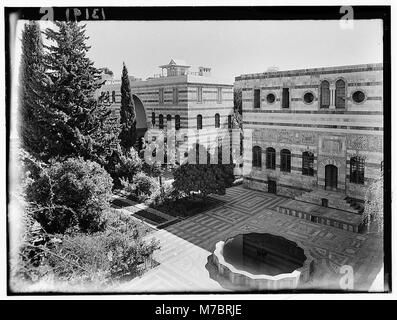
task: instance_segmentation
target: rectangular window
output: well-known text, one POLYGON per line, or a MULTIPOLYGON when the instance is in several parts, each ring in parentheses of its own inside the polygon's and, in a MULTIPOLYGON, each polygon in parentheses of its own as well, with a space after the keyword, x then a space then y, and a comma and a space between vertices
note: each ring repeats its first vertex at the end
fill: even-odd
POLYGON ((365 168, 364 159, 361 157, 352 157, 350 160, 350 182, 358 184, 364 184, 364 172, 365 168))
POLYGON ((218 88, 217 93, 217 103, 222 103, 222 88, 218 88))
POLYGON ((178 88, 173 88, 173 104, 178 104, 178 88))
POLYGON ((283 88, 282 95, 282 108, 289 108, 289 88, 283 88))
POLYGON ((312 153, 308 152, 303 152, 302 159, 302 174, 305 175, 310 176, 314 176, 314 156, 312 153))
POLYGON ((232 116, 230 115, 228 115, 228 129, 232 129, 232 116))
POLYGON ((160 88, 159 91, 159 104, 163 104, 164 102, 164 88, 160 88))
POLYGON ((197 102, 202 102, 202 87, 197 87, 197 102))
POLYGON ((260 108, 260 89, 254 89, 254 108, 260 108))

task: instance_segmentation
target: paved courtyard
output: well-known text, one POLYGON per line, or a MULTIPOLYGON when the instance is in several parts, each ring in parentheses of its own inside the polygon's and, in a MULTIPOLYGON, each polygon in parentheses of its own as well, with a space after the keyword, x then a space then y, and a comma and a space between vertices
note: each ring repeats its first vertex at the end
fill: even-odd
POLYGON ((340 281, 343 275, 339 272, 342 265, 351 265, 354 272, 354 290, 367 291, 371 285, 382 266, 383 252, 382 236, 375 234, 359 234, 282 214, 275 211, 276 206, 289 199, 270 194, 246 189, 241 186, 237 186, 228 189, 226 195, 214 197, 223 201, 223 205, 170 226, 162 230, 157 230, 147 236, 154 237, 160 240, 161 248, 155 255, 155 259, 160 262, 159 266, 149 271, 141 277, 120 286, 119 291, 140 292, 223 292, 233 289, 227 281, 217 281, 215 273, 209 259, 217 242, 223 240, 240 233, 255 232, 267 232, 281 235, 300 242, 309 249, 312 256, 316 259, 315 272, 312 280, 304 285, 302 289, 321 289, 340 290, 340 281))

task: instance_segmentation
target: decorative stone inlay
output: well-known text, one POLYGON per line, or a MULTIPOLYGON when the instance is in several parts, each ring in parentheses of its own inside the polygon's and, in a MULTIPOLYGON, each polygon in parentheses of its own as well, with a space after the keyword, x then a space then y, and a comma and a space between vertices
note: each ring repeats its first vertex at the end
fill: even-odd
POLYGON ((361 150, 365 150, 379 152, 383 152, 383 139, 381 136, 373 135, 366 135, 350 134, 348 137, 347 143, 347 147, 350 149, 361 150))
POLYGON ((314 132, 306 131, 291 130, 281 129, 269 129, 255 129, 253 132, 253 139, 259 141, 263 141, 279 143, 290 143, 310 145, 316 145, 317 141, 317 137, 314 132))
POLYGON ((320 155, 324 155, 336 157, 340 157, 345 156, 346 150, 346 137, 342 136, 320 136, 319 139, 319 153, 320 155))

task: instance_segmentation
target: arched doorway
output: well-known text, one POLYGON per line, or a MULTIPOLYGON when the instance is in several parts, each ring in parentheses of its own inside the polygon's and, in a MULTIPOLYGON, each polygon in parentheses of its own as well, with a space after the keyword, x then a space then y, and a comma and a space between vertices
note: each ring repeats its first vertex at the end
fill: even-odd
POLYGON ((328 190, 337 190, 338 170, 339 169, 335 166, 330 164, 325 166, 325 189, 328 190))
POLYGON ((137 122, 136 127, 136 147, 138 150, 138 152, 142 149, 144 137, 147 130, 147 121, 146 112, 144 108, 143 104, 139 97, 134 94, 133 93, 133 98, 136 114, 136 118, 137 122))

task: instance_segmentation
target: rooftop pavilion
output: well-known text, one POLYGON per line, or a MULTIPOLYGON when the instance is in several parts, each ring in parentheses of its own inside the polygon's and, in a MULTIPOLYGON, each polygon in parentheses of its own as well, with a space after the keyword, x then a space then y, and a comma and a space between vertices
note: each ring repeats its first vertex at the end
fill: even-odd
POLYGON ((169 77, 185 75, 208 76, 212 75, 211 74, 211 68, 207 67, 200 66, 198 69, 198 72, 193 72, 188 70, 192 67, 183 60, 179 59, 171 59, 169 63, 164 65, 159 66, 161 69, 161 74, 153 76, 155 77, 153 78, 162 77, 169 77))

